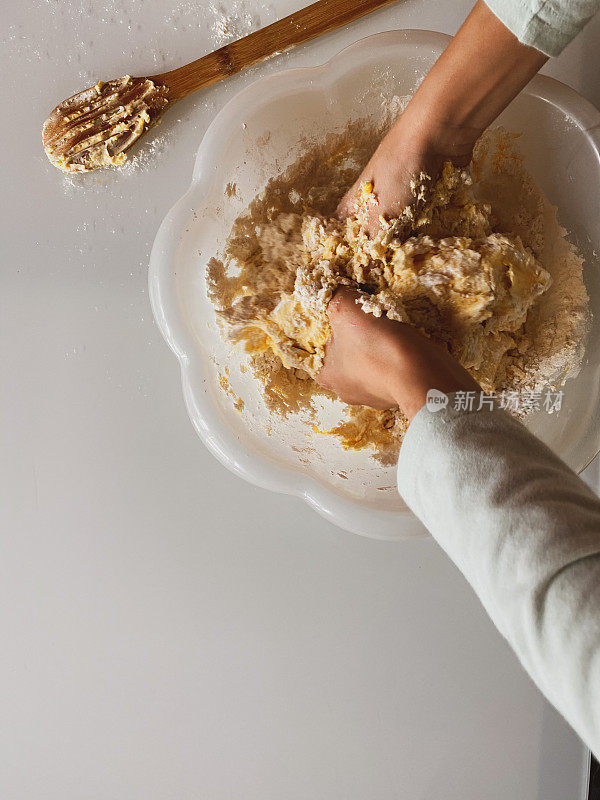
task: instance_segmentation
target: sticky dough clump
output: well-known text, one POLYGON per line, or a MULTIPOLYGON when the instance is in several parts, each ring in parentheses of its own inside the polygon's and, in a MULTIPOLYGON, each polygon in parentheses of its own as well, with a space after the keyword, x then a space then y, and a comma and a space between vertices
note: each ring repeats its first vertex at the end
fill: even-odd
MULTIPOLYGON (((428 192, 429 179, 422 174, 413 186, 415 201, 397 220, 385 221, 379 234, 372 239, 364 231, 365 214, 376 200, 370 184, 363 184, 355 215, 345 221, 319 215, 280 213, 262 231, 261 239, 271 256, 262 278, 242 289, 222 314, 232 327, 233 339, 244 342, 249 353, 272 351, 287 369, 300 369, 314 378, 323 364, 324 348, 330 334, 327 305, 339 284, 356 288, 363 311, 415 325, 426 334, 446 344, 451 352, 487 390, 495 390, 499 365, 505 353, 516 345, 513 334, 523 326, 530 308, 551 283, 550 276, 518 237, 491 232, 489 206, 472 199, 470 176, 447 163, 437 184, 428 192)), ((252 269, 252 263, 244 264, 241 270, 252 269)))

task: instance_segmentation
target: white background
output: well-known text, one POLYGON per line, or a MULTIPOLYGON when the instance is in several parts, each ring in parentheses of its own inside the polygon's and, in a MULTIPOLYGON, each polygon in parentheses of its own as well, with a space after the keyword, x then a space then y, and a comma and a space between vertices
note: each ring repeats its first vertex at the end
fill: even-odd
MULTIPOLYGON (((95 174, 73 181, 49 166, 40 146, 40 125, 56 102, 102 77, 154 74, 215 48, 217 12, 201 0, 24 0, 21 4, 2 0, 0 111, 2 123, 0 346, 0 797, 12 800, 308 800, 382 800, 442 797, 446 800, 574 800, 585 750, 533 686, 457 571, 433 542, 379 543, 344 534, 295 499, 273 495, 245 484, 221 468, 197 439, 184 410, 177 363, 152 323, 146 287, 149 250, 161 219, 187 186, 201 135, 224 101, 247 82, 276 69, 321 63, 348 43, 376 31, 407 27, 455 32, 470 3, 409 0, 185 101, 153 134, 137 168, 122 174, 95 174)), ((546 70, 600 105, 599 18, 546 70)), ((240 34, 305 5, 298 0, 270 3, 223 0, 221 9, 239 12, 230 27, 240 34)))

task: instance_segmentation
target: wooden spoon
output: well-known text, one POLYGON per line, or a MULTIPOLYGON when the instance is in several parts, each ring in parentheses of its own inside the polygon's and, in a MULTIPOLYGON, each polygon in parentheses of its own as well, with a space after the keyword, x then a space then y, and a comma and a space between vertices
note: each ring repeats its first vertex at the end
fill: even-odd
POLYGON ((43 127, 42 136, 45 152, 54 165, 66 172, 87 172, 98 168, 123 164, 126 151, 150 128, 158 122, 166 110, 187 95, 250 67, 270 56, 279 53, 336 29, 397 0, 319 0, 311 5, 245 37, 229 44, 187 65, 159 75, 137 78, 131 76, 99 83, 62 102, 50 114, 43 127))

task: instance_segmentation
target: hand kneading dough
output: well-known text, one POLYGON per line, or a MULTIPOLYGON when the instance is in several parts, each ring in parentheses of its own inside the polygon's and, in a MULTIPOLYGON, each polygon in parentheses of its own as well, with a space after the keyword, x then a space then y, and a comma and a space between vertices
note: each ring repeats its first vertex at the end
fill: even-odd
POLYGON ((344 221, 283 213, 273 220, 269 240, 273 267, 250 294, 246 285, 241 296, 223 314, 234 327, 236 340, 245 341, 248 352, 273 351, 287 369, 302 369, 314 378, 323 364, 324 348, 330 333, 326 307, 336 288, 342 283, 358 290, 363 311, 411 323, 430 336, 446 343, 449 349, 486 389, 494 389, 496 372, 502 356, 516 344, 511 334, 522 326, 532 305, 550 284, 550 276, 517 238, 490 232, 484 205, 464 202, 469 177, 447 164, 440 182, 417 217, 410 207, 401 219, 385 224, 378 236, 371 240, 363 231, 360 212, 373 200, 370 187, 364 186, 356 217, 344 221), (442 226, 452 231, 459 219, 464 230, 466 220, 477 236, 447 236, 439 239, 427 234, 406 236, 405 232, 442 226), (292 288, 290 280, 290 264, 298 264, 292 288), (295 250, 294 257, 289 259, 290 244, 295 250))
POLYGON ((344 447, 357 450, 369 447, 383 464, 394 464, 408 421, 398 409, 382 412, 359 406, 345 406, 341 422, 330 430, 322 430, 319 395, 329 395, 315 383, 330 332, 326 307, 336 287, 342 284, 356 288, 363 311, 407 322, 446 347, 488 391, 541 390, 574 373, 581 360, 588 302, 582 278, 582 261, 556 220, 556 215, 526 171, 513 145, 515 137, 502 130, 482 137, 475 151, 471 173, 447 165, 435 185, 423 174, 412 183, 413 201, 396 220, 383 221, 381 232, 371 240, 364 232, 365 215, 377 209, 376 187, 365 183, 353 216, 343 223, 333 216, 337 204, 347 187, 352 185, 383 132, 360 121, 310 149, 282 175, 272 179, 234 224, 221 260, 213 257, 207 266, 207 286, 227 338, 242 345, 249 354, 248 364, 259 382, 267 408, 279 418, 298 412, 313 431, 338 436, 344 447))

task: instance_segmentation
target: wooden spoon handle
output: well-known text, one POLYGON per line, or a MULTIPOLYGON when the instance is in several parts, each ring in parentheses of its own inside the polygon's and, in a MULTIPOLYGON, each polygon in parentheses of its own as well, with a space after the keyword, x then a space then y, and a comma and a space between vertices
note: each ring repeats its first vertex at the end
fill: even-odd
POLYGON ((160 75, 152 76, 152 81, 169 87, 169 101, 173 102, 199 89, 207 87, 231 75, 241 71, 272 55, 306 42, 320 35, 330 32, 375 10, 389 5, 399 0, 319 0, 315 3, 223 47, 187 65, 160 75))

